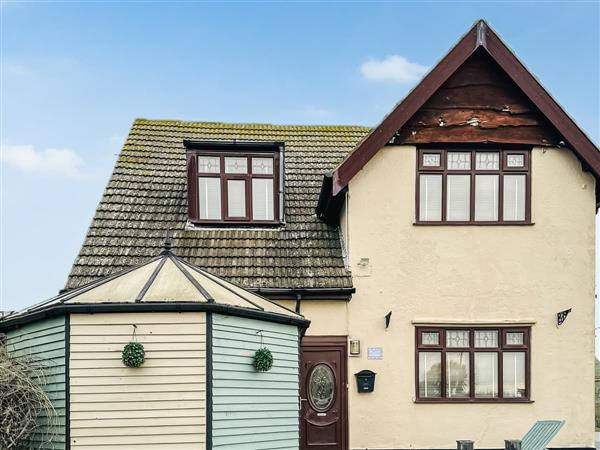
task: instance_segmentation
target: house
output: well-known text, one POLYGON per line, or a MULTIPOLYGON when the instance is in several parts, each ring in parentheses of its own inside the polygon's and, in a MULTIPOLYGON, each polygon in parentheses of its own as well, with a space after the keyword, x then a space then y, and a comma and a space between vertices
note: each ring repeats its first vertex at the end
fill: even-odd
MULTIPOLYGON (((300 388, 299 449, 453 449, 458 439, 474 439, 478 448, 502 448, 505 440, 519 438, 539 419, 564 419, 567 423, 552 443, 553 448, 594 448, 594 288, 595 216, 599 201, 600 153, 596 147, 485 22, 479 20, 377 127, 251 125, 138 119, 134 122, 65 287, 71 290, 154 257, 167 229, 173 230, 173 248, 190 263, 301 314, 312 323, 300 343, 300 388)), ((272 444, 252 442, 238 448, 286 448, 274 435, 272 444)))

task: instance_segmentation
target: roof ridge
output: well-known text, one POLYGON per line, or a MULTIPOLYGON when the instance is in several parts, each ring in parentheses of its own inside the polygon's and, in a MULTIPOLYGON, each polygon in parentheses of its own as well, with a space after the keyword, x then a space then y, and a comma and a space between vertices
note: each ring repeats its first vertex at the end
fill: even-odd
POLYGON ((241 128, 260 128, 283 129, 287 130, 292 129, 323 130, 325 131, 329 129, 334 130, 359 130, 363 131, 372 129, 374 127, 361 125, 345 125, 339 124, 335 125, 313 124, 280 124, 249 122, 232 122, 210 121, 193 121, 173 119, 159 119, 137 118, 134 120, 133 127, 144 124, 155 125, 166 125, 170 126, 179 125, 184 125, 198 127, 217 126, 223 126, 241 128))

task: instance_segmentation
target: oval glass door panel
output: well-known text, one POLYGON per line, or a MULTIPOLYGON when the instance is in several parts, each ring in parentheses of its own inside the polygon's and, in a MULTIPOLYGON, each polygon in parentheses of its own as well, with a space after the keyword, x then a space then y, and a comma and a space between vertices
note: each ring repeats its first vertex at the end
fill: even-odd
POLYGON ((335 396, 335 377, 331 368, 326 364, 320 363, 315 366, 310 374, 308 382, 308 398, 311 405, 315 411, 322 412, 326 411, 332 406, 335 396))

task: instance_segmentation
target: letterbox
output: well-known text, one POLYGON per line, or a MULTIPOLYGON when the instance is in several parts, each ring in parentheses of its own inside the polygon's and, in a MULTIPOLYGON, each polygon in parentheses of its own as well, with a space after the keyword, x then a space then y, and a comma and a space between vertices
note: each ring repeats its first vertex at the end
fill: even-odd
POLYGON ((376 373, 372 371, 368 370, 363 370, 355 374, 357 385, 357 389, 359 393, 366 393, 373 392, 374 388, 375 380, 376 373))

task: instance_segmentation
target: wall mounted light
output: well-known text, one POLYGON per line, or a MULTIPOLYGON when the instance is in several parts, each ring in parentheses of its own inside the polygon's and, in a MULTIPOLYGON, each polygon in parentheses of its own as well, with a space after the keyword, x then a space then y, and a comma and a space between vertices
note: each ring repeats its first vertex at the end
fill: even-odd
POLYGON ((350 340, 350 347, 349 351, 350 355, 355 356, 359 356, 360 354, 360 340, 350 340))

